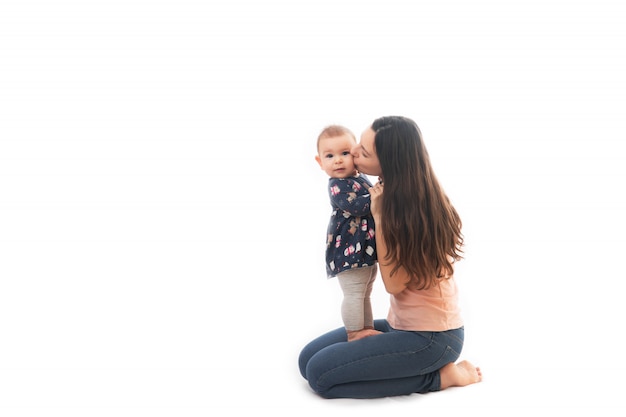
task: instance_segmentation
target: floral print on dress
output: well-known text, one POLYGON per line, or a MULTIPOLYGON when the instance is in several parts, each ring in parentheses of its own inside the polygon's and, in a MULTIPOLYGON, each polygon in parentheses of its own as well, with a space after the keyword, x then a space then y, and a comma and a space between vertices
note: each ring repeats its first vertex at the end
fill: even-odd
POLYGON ((343 179, 329 178, 329 194, 332 210, 327 233, 326 266, 328 277, 333 277, 345 270, 372 265, 376 263, 375 227, 370 207, 371 203, 368 189, 373 185, 363 174, 343 179))

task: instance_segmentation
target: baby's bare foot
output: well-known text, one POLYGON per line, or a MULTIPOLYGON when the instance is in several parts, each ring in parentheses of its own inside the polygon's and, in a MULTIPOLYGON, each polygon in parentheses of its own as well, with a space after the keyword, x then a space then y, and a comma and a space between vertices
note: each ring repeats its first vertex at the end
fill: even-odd
POLYGON ((453 386, 464 386, 479 382, 482 380, 482 375, 480 368, 476 367, 467 361, 462 361, 457 364, 451 363, 440 369, 440 375, 441 385, 440 389, 444 389, 453 386))
POLYGON ((381 332, 370 328, 366 328, 361 330, 355 331, 348 331, 347 333, 349 342, 361 339, 367 337, 376 335, 381 333, 381 332))

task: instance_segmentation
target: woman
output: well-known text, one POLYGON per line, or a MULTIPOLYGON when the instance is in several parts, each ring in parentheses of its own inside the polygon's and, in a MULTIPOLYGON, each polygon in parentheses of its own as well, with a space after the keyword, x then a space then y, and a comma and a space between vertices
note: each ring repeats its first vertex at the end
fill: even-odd
POLYGON ((352 149, 355 164, 361 173, 380 177, 380 181, 370 189, 372 202, 371 209, 376 227, 377 254, 380 273, 386 290, 390 295, 390 309, 386 320, 375 320, 375 330, 365 329, 348 343, 346 332, 343 327, 322 335, 305 346, 299 357, 300 372, 315 392, 326 398, 374 398, 437 391, 453 386, 463 386, 478 382, 483 378, 480 369, 465 361, 456 364, 463 346, 464 330, 458 306, 457 288, 454 277, 454 262, 460 260, 463 241, 460 218, 441 187, 434 173, 418 127, 413 120, 403 117, 381 117, 362 133, 360 143, 352 149))

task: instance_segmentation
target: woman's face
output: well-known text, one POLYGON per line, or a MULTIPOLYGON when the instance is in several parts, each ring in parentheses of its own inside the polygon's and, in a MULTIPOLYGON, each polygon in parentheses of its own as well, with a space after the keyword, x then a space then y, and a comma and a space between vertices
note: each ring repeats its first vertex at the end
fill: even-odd
POLYGON ((353 156, 354 165, 356 166, 359 172, 369 175, 382 177, 382 173, 379 161, 374 146, 375 133, 370 127, 363 132, 360 139, 360 142, 352 147, 351 152, 353 156))

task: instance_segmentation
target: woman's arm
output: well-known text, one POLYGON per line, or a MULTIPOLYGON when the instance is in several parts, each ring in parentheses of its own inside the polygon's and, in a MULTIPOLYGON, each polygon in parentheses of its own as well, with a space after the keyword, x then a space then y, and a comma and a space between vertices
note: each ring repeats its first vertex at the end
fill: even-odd
POLYGON ((380 206, 383 189, 383 185, 379 183, 370 188, 371 202, 371 209, 375 224, 376 249, 379 269, 386 291, 390 294, 395 295, 405 290, 410 279, 409 275, 403 267, 398 268, 392 276, 390 272, 394 269, 394 264, 387 260, 388 250, 384 237, 384 225, 381 219, 380 206))

